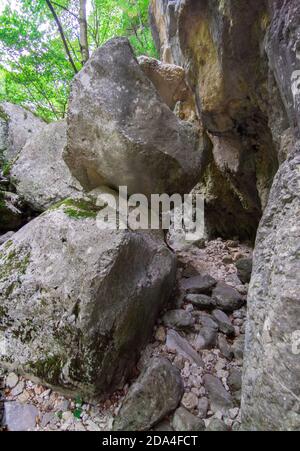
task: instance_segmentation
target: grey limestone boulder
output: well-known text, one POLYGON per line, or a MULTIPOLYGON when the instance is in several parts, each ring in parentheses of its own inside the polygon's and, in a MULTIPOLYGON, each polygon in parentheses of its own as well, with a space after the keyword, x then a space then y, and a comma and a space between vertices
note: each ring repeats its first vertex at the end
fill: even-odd
POLYGON ((158 313, 171 293, 174 285, 176 263, 175 258, 160 236, 151 232, 124 230, 103 230, 97 217, 98 209, 90 200, 83 198, 67 200, 46 212, 26 225, 0 247, 0 365, 38 380, 70 396, 80 396, 84 399, 95 399, 121 386, 139 357, 139 353, 151 335, 158 313))
POLYGON ((96 50, 88 62, 75 78, 71 90, 68 115, 68 138, 64 158, 72 173, 87 191, 106 184, 111 187, 128 186, 128 194, 139 193, 148 196, 159 193, 189 193, 198 181, 201 173, 205 146, 203 137, 192 124, 179 120, 163 101, 152 83, 143 72, 135 57, 127 38, 115 38, 96 50))
POLYGON ((46 125, 43 129, 39 131, 26 143, 12 167, 11 174, 14 184, 18 193, 34 210, 43 211, 52 205, 76 193, 80 193, 82 189, 79 183, 71 174, 67 166, 62 157, 63 150, 66 144, 66 130, 67 126, 65 121, 59 121, 46 125))
POLYGON ((28 139, 32 137, 35 133, 43 128, 47 124, 27 110, 18 105, 7 102, 2 102, 0 105, 0 156, 6 161, 11 161, 16 157, 23 147, 28 139))

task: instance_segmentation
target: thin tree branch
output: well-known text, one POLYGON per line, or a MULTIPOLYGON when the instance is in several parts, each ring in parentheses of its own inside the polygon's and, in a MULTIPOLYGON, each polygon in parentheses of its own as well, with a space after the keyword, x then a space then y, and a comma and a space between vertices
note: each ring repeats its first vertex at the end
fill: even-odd
POLYGON ((67 36, 66 34, 66 39, 71 50, 75 59, 79 64, 80 62, 80 60, 77 55, 76 51, 73 46, 71 42, 67 36))
POLYGON ((66 11, 67 12, 79 21, 79 17, 74 13, 64 6, 52 0, 52 4, 59 7, 60 8, 66 11))
POLYGON ((78 71, 71 55, 64 33, 62 26, 53 6, 50 0, 46 0, 46 2, 53 16, 56 23, 66 52, 70 63, 75 73, 75 75, 78 71))
MULTIPOLYGON (((30 82, 33 87, 35 87, 36 91, 42 95, 48 103, 49 106, 52 112, 57 119, 59 119, 59 117, 56 109, 51 101, 48 97, 46 93, 43 89, 43 88, 38 86, 37 82, 32 81, 30 82)), ((22 66, 13 54, 11 57, 15 64, 20 70, 22 72, 25 74, 27 73, 26 67, 22 66)), ((23 85, 29 94, 33 97, 34 97, 30 91, 26 84, 23 85)), ((36 102, 38 102, 37 99, 36 102)))
POLYGON ((135 25, 132 25, 132 30, 134 33, 138 41, 141 45, 142 47, 144 46, 144 42, 142 41, 138 35, 138 33, 136 29, 135 25))

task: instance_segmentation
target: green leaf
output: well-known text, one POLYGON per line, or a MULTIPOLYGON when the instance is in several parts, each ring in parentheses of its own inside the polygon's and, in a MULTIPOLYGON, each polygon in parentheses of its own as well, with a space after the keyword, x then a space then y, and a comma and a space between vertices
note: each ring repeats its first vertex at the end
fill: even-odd
MULTIPOLYGON (((47 121, 64 118, 66 114, 71 81, 75 75, 66 55, 65 50, 55 22, 44 0, 18 0, 18 7, 12 7, 8 2, 0 17, 0 101, 8 101, 25 106, 47 121)), ((91 0, 91 8, 88 15, 88 34, 90 53, 109 39, 116 36, 127 36, 136 52, 137 56, 143 54, 158 57, 151 34, 148 17, 149 0, 91 0)), ((79 42, 79 23, 77 19, 79 4, 78 0, 59 0, 54 6, 62 25, 74 61, 79 71, 81 67, 81 58, 79 42), (58 3, 70 11, 59 7, 58 3)))

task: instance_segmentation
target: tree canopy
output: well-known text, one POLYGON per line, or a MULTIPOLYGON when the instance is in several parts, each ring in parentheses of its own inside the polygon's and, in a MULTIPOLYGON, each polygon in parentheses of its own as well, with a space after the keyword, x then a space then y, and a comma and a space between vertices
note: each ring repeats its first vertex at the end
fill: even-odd
POLYGON ((80 70, 87 58, 95 49, 114 36, 127 36, 135 50, 137 55, 157 56, 148 21, 148 12, 149 0, 17 0, 0 0, 0 101, 4 100, 23 105, 30 108, 47 121, 63 118, 66 112, 70 83, 76 72, 80 70))

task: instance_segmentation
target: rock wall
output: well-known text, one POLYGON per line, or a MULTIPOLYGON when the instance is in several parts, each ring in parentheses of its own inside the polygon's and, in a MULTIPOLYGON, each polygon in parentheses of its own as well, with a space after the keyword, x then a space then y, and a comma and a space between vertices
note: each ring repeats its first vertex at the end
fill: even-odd
POLYGON ((236 0, 224 0, 174 1, 152 0, 150 8, 151 23, 156 44, 164 61, 181 65, 186 69, 188 81, 195 95, 199 114, 213 144, 209 162, 199 188, 206 195, 208 228, 212 234, 237 235, 243 238, 254 237, 261 215, 266 203, 273 178, 294 134, 293 129, 299 125, 293 112, 293 103, 298 103, 297 84, 298 77, 296 69, 299 52, 296 47, 298 33, 296 27, 299 11, 297 2, 290 2, 288 15, 281 9, 287 7, 286 3, 255 0, 248 1, 246 12, 244 3, 236 0), (282 29, 284 34, 284 39, 279 40, 282 29), (291 90, 291 76, 294 82, 291 90))
POLYGON ((243 427, 247 430, 300 430, 300 390, 299 386, 300 366, 299 338, 300 334, 299 291, 300 258, 298 245, 300 240, 300 145, 298 144, 295 155, 282 165, 275 179, 268 204, 259 228, 254 255, 254 265, 248 299, 248 315, 243 386, 243 427))
POLYGON ((231 0, 182 0, 172 1, 152 0, 150 10, 154 38, 162 58, 170 63, 182 65, 186 70, 189 84, 195 94, 199 114, 213 144, 210 160, 198 189, 206 195, 207 221, 210 232, 225 235, 235 233, 241 237, 254 236, 261 215, 264 211, 258 230, 252 278, 248 298, 249 315, 246 342, 242 412, 244 430, 300 430, 299 385, 300 370, 299 349, 299 253, 296 246, 299 241, 299 190, 300 186, 299 173, 300 103, 300 3, 296 0, 249 1, 245 10, 245 2, 231 0), (280 164, 270 195, 270 187, 280 164))
POLYGON ((300 185, 300 149, 299 140, 294 146, 292 142, 299 138, 299 89, 300 61, 299 54, 300 32, 300 4, 295 1, 283 2, 275 1, 269 3, 272 20, 267 34, 266 45, 270 66, 273 71, 289 121, 289 133, 282 135, 279 157, 280 161, 287 159, 281 166, 275 179, 267 206, 258 230, 254 258, 254 265, 248 299, 248 324, 246 336, 243 400, 243 427, 247 430, 300 430, 299 379, 300 375, 299 338, 300 323, 299 318, 299 272, 300 266, 298 246, 300 233, 299 221, 300 215, 299 189, 300 185))

